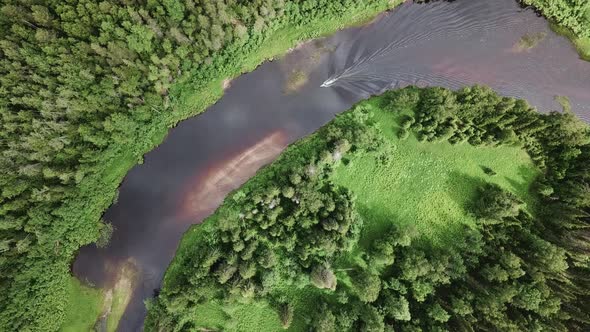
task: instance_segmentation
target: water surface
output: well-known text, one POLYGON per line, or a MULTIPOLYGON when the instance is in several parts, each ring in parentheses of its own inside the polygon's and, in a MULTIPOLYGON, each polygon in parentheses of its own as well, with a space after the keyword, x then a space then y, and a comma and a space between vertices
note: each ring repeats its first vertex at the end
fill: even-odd
POLYGON ((226 194, 243 183, 261 167, 275 158, 286 145, 314 131, 359 100, 387 89, 411 85, 457 88, 477 83, 489 85, 503 95, 524 98, 543 112, 561 109, 554 99, 556 95, 569 96, 575 113, 586 121, 590 121, 590 63, 580 60, 569 41, 551 32, 546 21, 530 10, 522 10, 514 0, 459 0, 451 3, 405 4, 393 11, 384 14, 367 26, 348 29, 325 39, 307 43, 282 59, 266 63, 257 69, 234 80, 223 98, 203 114, 185 121, 171 131, 163 144, 145 156, 145 163, 132 169, 121 185, 119 199, 105 214, 104 219, 112 223, 116 229, 108 247, 99 249, 92 245, 82 248, 73 266, 75 276, 101 287, 111 288, 123 263, 133 264, 139 272, 133 297, 119 326, 120 331, 139 331, 145 315, 143 300, 153 295, 184 231, 192 224, 199 223, 219 205, 226 194), (514 47, 524 34, 545 32, 547 37, 529 52, 514 47), (319 88, 326 79, 340 76, 339 80, 329 88, 319 88))

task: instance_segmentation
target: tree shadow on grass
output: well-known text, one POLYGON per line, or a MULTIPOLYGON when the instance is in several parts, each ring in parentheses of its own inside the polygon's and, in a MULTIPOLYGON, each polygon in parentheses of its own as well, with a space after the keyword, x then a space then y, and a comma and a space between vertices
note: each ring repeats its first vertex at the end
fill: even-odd
POLYGON ((518 169, 518 179, 513 178, 505 177, 506 181, 511 185, 511 191, 515 193, 518 197, 524 201, 530 209, 529 212, 532 212, 536 207, 537 199, 536 195, 532 191, 532 185, 537 177, 541 174, 534 168, 521 165, 518 169))
POLYGON ((373 208, 364 204, 358 204, 357 209, 364 221, 358 248, 364 251, 369 250, 375 241, 385 236, 390 229, 391 225, 394 225, 400 229, 414 228, 416 232, 412 244, 424 250, 428 250, 434 247, 452 247, 461 243, 465 228, 466 220, 454 220, 452 215, 445 212, 444 209, 437 209, 438 214, 437 217, 439 221, 447 221, 439 223, 433 223, 426 226, 416 224, 417 220, 402 219, 399 215, 391 212, 373 208))
POLYGON ((472 176, 462 172, 456 171, 452 171, 449 175, 446 183, 449 189, 448 192, 450 197, 462 208, 467 212, 471 211, 472 205, 478 196, 477 189, 488 183, 481 178, 472 176))
POLYGON ((518 179, 506 177, 505 178, 511 186, 514 192, 522 198, 527 197, 530 193, 530 188, 532 183, 539 174, 539 172, 533 168, 522 165, 518 167, 518 174, 519 178, 518 179))
POLYGON ((369 249, 375 240, 380 238, 389 230, 391 225, 395 225, 401 227, 405 227, 408 223, 401 220, 396 214, 378 209, 374 209, 364 204, 358 203, 357 206, 357 210, 364 221, 363 228, 361 232, 361 237, 359 242, 359 246, 364 249, 369 249))

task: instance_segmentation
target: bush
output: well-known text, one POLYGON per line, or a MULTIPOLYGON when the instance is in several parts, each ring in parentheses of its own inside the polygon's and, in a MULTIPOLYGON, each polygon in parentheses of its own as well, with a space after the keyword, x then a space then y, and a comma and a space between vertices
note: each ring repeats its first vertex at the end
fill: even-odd
POLYGON ((407 130, 402 128, 398 131, 398 135, 397 135, 400 140, 404 140, 408 138, 410 134, 411 133, 407 130))
POLYGON ((333 291, 336 289, 337 281, 336 277, 330 268, 324 265, 320 265, 313 268, 311 273, 310 278, 312 284, 317 287, 321 289, 329 289, 333 291))
POLYGON ((291 325, 292 324, 294 311, 292 306, 288 303, 284 303, 286 304, 281 304, 279 308, 279 318, 280 318, 283 329, 288 329, 291 325))

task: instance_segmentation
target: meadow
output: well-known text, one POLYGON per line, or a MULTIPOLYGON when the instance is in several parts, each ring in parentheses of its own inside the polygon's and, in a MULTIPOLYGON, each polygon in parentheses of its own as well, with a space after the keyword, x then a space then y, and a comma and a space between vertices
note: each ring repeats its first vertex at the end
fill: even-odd
MULTIPOLYGON (((468 143, 451 144, 448 140, 423 141, 413 133, 402 139, 399 134, 408 116, 417 117, 416 104, 394 103, 386 107, 387 96, 369 99, 321 130, 291 145, 275 162, 261 170, 241 188, 229 195, 220 209, 200 225, 193 226, 185 235, 175 258, 166 274, 163 287, 175 294, 177 287, 184 288, 183 275, 190 275, 185 264, 200 264, 194 253, 203 245, 216 247, 217 228, 234 227, 229 220, 250 210, 248 198, 277 182, 274 177, 285 177, 294 166, 319 154, 328 159, 326 171, 317 175, 319 180, 348 190, 354 195, 355 209, 363 226, 357 241, 329 264, 340 287, 354 289, 356 281, 351 272, 360 268, 369 271, 375 268, 367 260, 374 247, 391 228, 410 230, 416 247, 428 252, 443 250, 460 250, 472 230, 478 229, 478 219, 472 211, 483 185, 495 185, 515 195, 522 203, 522 208, 532 214, 538 209, 537 196, 530 187, 542 173, 520 143, 475 146, 468 143), (358 138, 362 143, 353 153, 347 152, 339 161, 323 152, 332 127, 339 137, 349 137, 339 130, 350 124, 347 119, 355 117, 361 108, 363 121, 371 125, 362 132, 372 131, 377 136, 368 141, 358 138)), ((259 297, 239 296, 232 291, 225 298, 218 285, 204 282, 198 286, 200 294, 208 299, 182 309, 183 315, 181 321, 188 322, 194 327, 227 331, 277 331, 285 328, 289 331, 306 331, 316 318, 319 302, 338 303, 341 294, 327 289, 319 289, 308 282, 300 282, 273 276, 272 290, 263 291, 266 295, 259 297), (293 319, 285 326, 282 315, 277 314, 277 303, 288 301, 293 319)), ((265 231, 251 229, 241 223, 248 238, 265 231)), ((149 305, 150 314, 158 315, 159 307, 149 305)), ((289 253, 283 253, 278 260, 289 259, 289 253)), ((147 329, 152 328, 152 316, 148 321, 147 329)), ((317 169, 326 161, 317 161, 317 169)), ((221 249, 212 249, 215 254, 221 249)), ((418 90, 405 89, 413 93, 418 90)))
POLYGON ((414 135, 404 140, 398 139, 399 121, 412 110, 401 110, 397 115, 375 107, 374 119, 387 141, 392 143, 379 153, 389 155, 387 163, 382 162, 372 153, 354 155, 346 164, 342 163, 336 167, 331 178, 335 183, 350 189, 357 195, 358 208, 365 221, 363 237, 360 241, 369 242, 383 231, 389 223, 415 227, 417 232, 439 246, 447 246, 457 242, 457 223, 475 225, 475 218, 465 211, 476 196, 476 190, 483 183, 494 183, 516 194, 533 208, 534 200, 529 193, 529 187, 539 173, 526 152, 520 146, 476 147, 467 144, 453 145, 448 142, 419 142, 414 135), (492 169, 496 175, 487 175, 485 169, 492 169))

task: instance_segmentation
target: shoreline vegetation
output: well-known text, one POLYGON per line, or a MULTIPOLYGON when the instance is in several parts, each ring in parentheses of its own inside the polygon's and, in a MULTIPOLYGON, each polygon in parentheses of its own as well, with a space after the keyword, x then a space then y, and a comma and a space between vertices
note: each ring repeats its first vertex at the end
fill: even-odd
POLYGON ((524 101, 500 96, 488 88, 475 86, 454 92, 443 88, 407 88, 388 92, 355 105, 315 133, 292 144, 277 159, 228 196, 215 213, 186 232, 165 275, 159 295, 149 302, 145 331, 192 330, 221 331, 423 331, 470 331, 484 329, 510 331, 552 330, 559 331, 586 331, 589 326, 590 285, 584 276, 588 275, 588 211, 590 204, 590 128, 569 112, 541 114, 524 101))
MULTIPOLYGON (((550 21, 550 27, 552 31, 569 39, 573 44, 580 56, 580 58, 586 61, 590 61, 590 37, 579 37, 575 35, 572 31, 554 22, 550 21)), ((590 30, 590 24, 589 27, 590 30)))
POLYGON ((70 306, 66 311, 66 316, 63 324, 59 330, 63 332, 98 331, 112 332, 116 331, 119 321, 124 313, 133 293, 134 288, 137 286, 137 270, 136 263, 132 260, 128 260, 117 270, 114 283, 112 286, 101 288, 90 287, 83 284, 73 276, 72 279, 72 291, 70 294, 70 306))
POLYGON ((245 72, 253 70, 262 62, 281 54, 301 41, 320 37, 348 26, 368 22, 381 12, 397 6, 401 1, 376 0, 367 2, 315 0, 306 2, 305 6, 280 0, 262 0, 251 6, 238 5, 233 1, 207 1, 193 0, 182 2, 160 0, 141 5, 109 0, 98 2, 84 1, 74 4, 53 0, 32 4, 6 0, 0 8, 0 106, 2 153, 0 160, 1 205, 0 240, 0 292, 0 330, 58 330, 76 299, 70 297, 72 287, 82 287, 71 279, 70 265, 79 247, 95 242, 105 227, 99 218, 115 198, 118 187, 126 173, 143 159, 143 155, 162 142, 168 130, 180 121, 200 113, 222 96, 224 82, 245 72))
POLYGON ((550 20, 550 26, 553 31, 571 40, 583 60, 590 61, 590 2, 583 0, 555 0, 551 1, 539 0, 519 0, 523 5, 532 6, 541 14, 550 20))
POLYGON ((137 6, 114 1, 93 2, 85 1, 78 6, 60 1, 49 1, 44 5, 26 5, 16 1, 5 2, 1 7, 0 26, 4 32, 0 41, 2 84, 0 91, 0 110, 3 119, 1 137, 7 144, 2 146, 2 222, 0 243, 3 254, 1 279, 0 328, 6 330, 59 330, 71 300, 68 296, 72 283, 69 267, 79 247, 97 241, 103 228, 99 221, 102 214, 114 200, 118 186, 127 172, 164 139, 168 130, 180 121, 200 113, 222 96, 224 80, 255 69, 260 63, 282 54, 301 41, 321 37, 346 27, 370 20, 380 13, 396 6, 402 1, 376 0, 367 2, 315 0, 306 2, 305 6, 280 0, 265 0, 247 6, 221 1, 189 1, 185 3, 164 0, 137 6))
MULTIPOLYGON (((231 74, 231 78, 224 79, 221 83, 221 92, 217 87, 217 80, 213 80, 207 87, 196 92, 192 91, 187 93, 182 90, 185 85, 191 90, 193 82, 179 82, 173 88, 178 89, 176 106, 173 102, 170 108, 176 110, 183 110, 179 118, 173 120, 173 124, 169 124, 165 131, 173 127, 179 122, 189 117, 197 116, 217 101, 231 84, 233 78, 254 70, 265 61, 272 61, 275 57, 285 55, 305 43, 314 39, 321 38, 329 34, 349 27, 366 24, 385 11, 393 8, 404 1, 398 0, 391 0, 387 1, 373 1, 377 3, 382 3, 381 7, 369 8, 371 10, 350 13, 338 18, 315 20, 306 26, 290 27, 281 28, 267 36, 258 49, 253 51, 238 71, 231 74), (201 105, 196 110, 195 105, 201 105)), ((79 319, 68 323, 76 326, 81 323, 92 321, 94 325, 99 324, 104 317, 104 312, 97 316, 75 316, 79 319)), ((116 315, 110 315, 108 322, 109 331, 116 330, 117 323, 126 308, 121 307, 116 315)), ((155 147, 165 138, 166 133, 160 133, 152 138, 155 147)), ((291 77, 285 91, 288 93, 299 88, 301 82, 293 82, 295 86, 291 86, 291 77)), ((113 290, 103 290, 103 294, 93 293, 104 300, 113 290)), ((130 169, 137 165, 129 158, 124 166, 130 169)), ((85 293, 94 289, 81 285, 85 293)), ((128 172, 118 172, 122 179, 128 172)), ((66 330, 70 327, 64 324, 60 329, 66 330)), ((302 73, 303 81, 307 80, 306 75, 302 73)), ((124 170, 120 168, 113 169, 124 170)), ((109 304, 103 303, 104 306, 109 304)))
POLYGON ((518 52, 527 52, 533 49, 541 42, 546 38, 546 33, 541 32, 539 33, 528 33, 523 36, 516 44, 513 48, 518 52))

